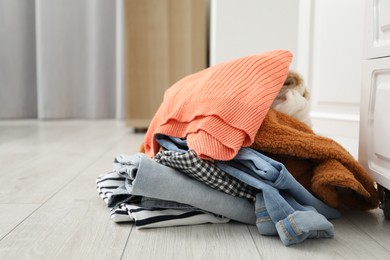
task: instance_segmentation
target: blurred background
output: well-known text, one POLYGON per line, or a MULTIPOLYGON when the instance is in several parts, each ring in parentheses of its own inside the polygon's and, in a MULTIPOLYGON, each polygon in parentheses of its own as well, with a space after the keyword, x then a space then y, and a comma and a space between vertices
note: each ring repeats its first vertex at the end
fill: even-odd
POLYGON ((336 138, 349 147, 352 153, 357 153, 359 126, 361 67, 363 49, 365 0, 293 0, 287 1, 275 0, 97 0, 0 0, 0 119, 94 119, 107 118, 126 121, 128 127, 145 128, 160 104, 164 90, 184 76, 221 62, 245 55, 259 53, 274 49, 289 49, 295 56, 290 68, 302 74, 311 92, 312 117, 315 131, 320 134, 336 138))

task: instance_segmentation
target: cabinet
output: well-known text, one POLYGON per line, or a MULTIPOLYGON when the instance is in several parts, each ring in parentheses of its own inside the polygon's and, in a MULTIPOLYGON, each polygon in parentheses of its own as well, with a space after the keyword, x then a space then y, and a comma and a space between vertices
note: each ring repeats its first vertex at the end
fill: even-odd
POLYGON ((187 75, 206 68, 207 53, 206 48, 207 44, 206 15, 206 0, 124 0, 124 22, 125 56, 124 63, 126 102, 126 121, 128 126, 136 128, 146 128, 160 105, 165 90, 178 80, 187 75))
POLYGON ((359 160, 369 171, 377 182, 382 195, 381 205, 384 210, 386 218, 390 218, 390 119, 389 115, 390 109, 390 15, 390 1, 386 0, 371 0, 367 1, 366 12, 366 25, 364 41, 364 57, 362 63, 361 107, 360 116, 359 151, 359 160))

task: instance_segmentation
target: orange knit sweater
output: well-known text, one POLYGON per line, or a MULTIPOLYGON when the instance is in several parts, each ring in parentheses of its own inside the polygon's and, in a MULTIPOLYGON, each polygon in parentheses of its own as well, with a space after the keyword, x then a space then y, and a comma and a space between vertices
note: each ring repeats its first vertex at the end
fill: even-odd
POLYGON ((152 157, 158 152, 159 146, 155 139, 155 135, 160 133, 181 138, 186 138, 188 146, 195 151, 200 158, 206 159, 231 160, 241 147, 251 145, 258 130, 274 99, 282 87, 288 73, 292 55, 288 50, 276 50, 257 55, 248 56, 219 64, 183 78, 166 90, 163 101, 151 122, 144 140, 146 154, 152 157))

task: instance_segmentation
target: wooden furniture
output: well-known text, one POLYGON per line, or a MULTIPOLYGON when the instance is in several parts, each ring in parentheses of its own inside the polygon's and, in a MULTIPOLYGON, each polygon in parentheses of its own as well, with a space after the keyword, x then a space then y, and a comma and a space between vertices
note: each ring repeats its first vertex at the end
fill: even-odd
POLYGON ((384 211, 386 218, 390 219, 390 120, 388 114, 390 110, 390 18, 390 1, 384 0, 372 0, 367 1, 366 12, 366 25, 363 66, 362 73, 362 84, 360 122, 359 157, 360 162, 368 169, 378 184, 382 196, 381 205, 384 211))
POLYGON ((146 128, 161 103, 164 91, 175 82, 185 76, 205 68, 207 55, 206 46, 207 42, 206 31, 206 5, 204 0, 124 0, 125 62, 126 117, 128 126, 139 128, 146 128))

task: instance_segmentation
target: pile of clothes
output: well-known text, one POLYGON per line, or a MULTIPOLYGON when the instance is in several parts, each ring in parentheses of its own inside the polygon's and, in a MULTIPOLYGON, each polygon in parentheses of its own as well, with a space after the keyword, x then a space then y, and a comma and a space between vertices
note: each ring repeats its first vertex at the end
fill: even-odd
POLYGON ((115 158, 112 171, 97 178, 98 193, 110 209, 112 219, 116 222, 134 221, 136 228, 146 228, 213 223, 225 223, 232 220, 257 226, 259 233, 263 235, 278 235, 285 246, 303 242, 306 238, 332 238, 334 233, 333 226, 329 219, 338 218, 342 209, 355 209, 366 210, 376 208, 379 202, 378 195, 372 179, 362 166, 343 148, 333 140, 316 135, 305 122, 271 108, 286 83, 292 56, 289 51, 278 50, 249 56, 222 63, 186 77, 176 83, 165 92, 163 101, 150 124, 140 152, 132 155, 120 155, 115 158))

